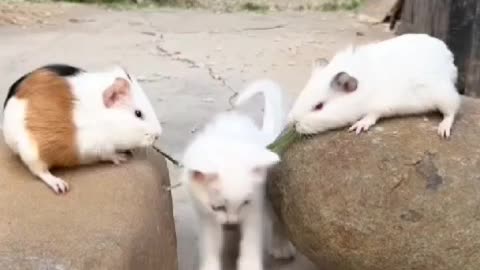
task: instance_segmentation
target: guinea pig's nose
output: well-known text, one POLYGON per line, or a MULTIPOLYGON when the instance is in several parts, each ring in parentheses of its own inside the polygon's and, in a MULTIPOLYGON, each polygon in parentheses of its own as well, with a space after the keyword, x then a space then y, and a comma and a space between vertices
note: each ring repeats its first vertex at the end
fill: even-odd
POLYGON ((292 128, 295 129, 297 128, 298 121, 294 120, 294 121, 289 122, 287 126, 288 129, 292 128))

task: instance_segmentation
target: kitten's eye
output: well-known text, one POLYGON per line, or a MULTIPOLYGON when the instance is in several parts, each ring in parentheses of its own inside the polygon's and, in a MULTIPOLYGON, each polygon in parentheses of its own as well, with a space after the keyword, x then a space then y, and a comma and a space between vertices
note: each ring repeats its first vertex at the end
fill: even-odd
POLYGON ((246 206, 250 204, 252 202, 249 200, 245 200, 242 204, 242 206, 246 206))
POLYGON ((218 206, 212 205, 211 207, 213 211, 217 212, 219 211, 226 212, 226 207, 223 205, 218 206))
POLYGON ((139 110, 135 110, 135 116, 138 118, 143 119, 143 113, 139 110))
POLYGON ((321 102, 322 103, 318 103, 318 104, 314 106, 314 110, 317 111, 322 110, 323 109, 323 105, 325 105, 321 102))

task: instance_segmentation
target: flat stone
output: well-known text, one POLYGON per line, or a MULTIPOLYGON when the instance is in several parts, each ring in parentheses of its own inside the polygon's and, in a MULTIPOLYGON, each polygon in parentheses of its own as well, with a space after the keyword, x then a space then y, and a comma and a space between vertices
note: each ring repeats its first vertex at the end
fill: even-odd
POLYGON ((92 270, 96 269, 135 270, 177 270, 177 254, 171 195, 165 189, 170 183, 165 160, 152 150, 135 152, 133 159, 119 166, 106 163, 53 172, 57 176, 62 178, 70 184, 71 191, 65 195, 56 195, 42 182, 33 177, 1 140, 0 149, 0 269, 5 270, 53 269, 58 270, 92 270))
POLYGON ((478 270, 480 260, 480 101, 465 97, 462 110, 454 125, 451 140, 441 139, 436 132, 440 118, 434 115, 413 117, 399 117, 380 121, 376 127, 382 127, 357 136, 342 129, 325 133, 295 144, 286 153, 281 164, 272 173, 268 190, 277 212, 282 218, 295 245, 321 269, 334 270, 398 270, 411 269, 434 270, 478 270))

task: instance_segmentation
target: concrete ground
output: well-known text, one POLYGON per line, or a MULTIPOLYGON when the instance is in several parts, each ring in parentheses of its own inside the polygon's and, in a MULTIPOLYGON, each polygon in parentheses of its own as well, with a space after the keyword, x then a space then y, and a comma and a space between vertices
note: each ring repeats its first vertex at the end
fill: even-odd
MULTIPOLYGON (((165 131, 161 143, 163 149, 177 157, 194 132, 215 113, 229 108, 228 98, 251 80, 266 77, 276 80, 286 89, 292 99, 309 77, 312 60, 317 57, 329 57, 334 51, 351 42, 362 43, 391 36, 382 25, 371 25, 349 12, 322 13, 318 12, 287 12, 263 14, 253 13, 236 13, 222 14, 199 10, 182 10, 174 9, 111 11, 89 6, 63 5, 47 8, 48 17, 23 26, 8 24, 0 27, 0 73, 3 77, 0 81, 1 96, 4 97, 11 83, 26 72, 43 64, 54 62, 64 62, 92 69, 104 67, 113 63, 120 63, 139 77, 161 119, 165 131)), ((195 221, 183 187, 179 187, 173 190, 178 242, 180 270, 196 270, 196 250, 195 221)), ((315 269, 303 257, 299 257, 294 263, 269 267, 277 269, 315 269)), ((248 110, 257 119, 261 112, 261 104, 257 100, 248 110)), ((172 184, 176 183, 177 170, 171 166, 172 184)))

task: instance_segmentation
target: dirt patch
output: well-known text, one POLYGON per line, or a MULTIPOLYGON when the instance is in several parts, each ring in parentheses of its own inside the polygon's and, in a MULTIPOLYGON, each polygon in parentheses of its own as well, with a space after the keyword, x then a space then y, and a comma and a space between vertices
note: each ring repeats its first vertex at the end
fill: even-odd
POLYGON ((0 26, 9 25, 25 26, 46 24, 50 23, 53 19, 57 18, 65 13, 66 9, 65 5, 57 3, 39 3, 17 2, 5 2, 1 1, 0 4, 0 26))

